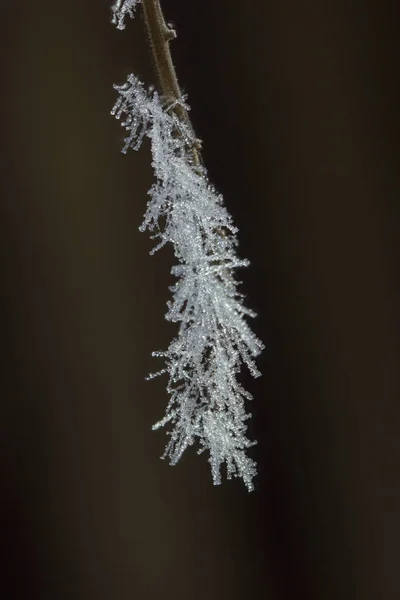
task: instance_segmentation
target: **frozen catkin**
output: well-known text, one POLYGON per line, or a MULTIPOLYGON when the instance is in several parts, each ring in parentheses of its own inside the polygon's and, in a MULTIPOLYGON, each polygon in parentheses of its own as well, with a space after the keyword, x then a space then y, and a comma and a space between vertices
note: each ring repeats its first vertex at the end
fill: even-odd
POLYGON ((183 99, 168 103, 154 91, 149 92, 133 73, 122 86, 114 86, 118 95, 112 113, 127 131, 123 153, 130 148, 138 150, 145 136, 150 139, 155 182, 149 191, 149 199, 141 230, 149 230, 156 241, 154 252, 167 244, 172 245, 177 264, 171 270, 176 279, 165 318, 178 324, 178 331, 167 350, 154 352, 154 356, 162 358, 165 366, 149 378, 164 374, 169 378, 167 388, 170 398, 165 415, 152 429, 168 426, 169 439, 163 456, 175 466, 188 446, 196 443, 199 453, 207 451, 214 484, 220 484, 222 466, 228 478, 241 477, 249 491, 253 489, 256 466, 247 449, 257 443, 246 436, 248 414, 244 406, 252 397, 237 380, 242 366, 246 365, 255 378, 260 374, 254 360, 264 347, 248 326, 247 319, 256 315, 245 307, 235 277, 236 268, 248 266, 248 261, 237 256, 237 231, 220 195, 209 182, 205 168, 194 160, 193 149, 197 143, 190 125, 178 117, 177 104, 187 113, 189 107, 183 99))

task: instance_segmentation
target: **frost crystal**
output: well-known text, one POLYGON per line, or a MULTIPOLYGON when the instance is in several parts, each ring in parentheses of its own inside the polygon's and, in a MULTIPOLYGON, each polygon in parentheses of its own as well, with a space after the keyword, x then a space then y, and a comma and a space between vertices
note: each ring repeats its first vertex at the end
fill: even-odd
POLYGON ((112 19, 112 23, 116 25, 118 29, 122 30, 125 29, 125 18, 127 14, 131 18, 133 18, 135 9, 138 3, 139 4, 141 0, 116 0, 115 4, 111 8, 113 15, 112 19))
POLYGON ((151 140, 152 160, 156 181, 149 191, 150 197, 141 230, 151 230, 158 243, 153 252, 170 242, 179 263, 171 269, 178 282, 171 288, 173 296, 168 305, 167 320, 179 323, 179 332, 167 350, 152 354, 165 359, 165 368, 151 377, 165 373, 169 376, 168 390, 170 398, 165 417, 152 427, 156 429, 167 424, 171 425, 170 438, 163 457, 169 457, 171 464, 176 464, 187 447, 198 441, 200 445, 199 453, 208 450, 214 484, 221 483, 221 465, 226 464, 228 477, 241 477, 249 490, 253 489, 252 479, 256 474, 256 464, 245 452, 253 443, 246 436, 246 420, 251 416, 245 412, 244 401, 252 398, 236 379, 244 362, 256 378, 259 374, 253 360, 264 347, 250 329, 244 317, 255 314, 245 308, 234 277, 234 269, 248 265, 248 261, 238 258, 236 252, 236 230, 220 196, 209 183, 204 168, 193 165, 191 149, 196 141, 190 128, 179 119, 172 109, 176 104, 164 107, 156 91, 150 95, 134 75, 130 75, 126 84, 115 87, 119 95, 112 113, 128 131, 123 152, 129 148, 138 149, 145 135, 151 140))

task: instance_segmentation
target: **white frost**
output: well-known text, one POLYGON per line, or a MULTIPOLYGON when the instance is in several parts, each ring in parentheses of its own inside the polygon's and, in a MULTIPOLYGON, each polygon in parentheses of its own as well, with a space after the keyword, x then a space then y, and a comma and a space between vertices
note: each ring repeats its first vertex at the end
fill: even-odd
POLYGON ((221 483, 220 467, 226 463, 228 477, 241 477, 249 490, 253 489, 252 479, 256 474, 256 464, 245 452, 254 443, 246 437, 246 420, 251 416, 245 412, 244 401, 252 399, 236 379, 244 362, 256 378, 259 374, 253 360, 264 347, 249 327, 244 317, 255 315, 244 306, 234 278, 234 269, 248 265, 248 261, 238 258, 236 251, 236 230, 220 196, 209 183, 204 169, 192 165, 190 149, 194 144, 193 134, 169 107, 163 106, 157 93, 149 94, 134 75, 130 75, 126 84, 115 87, 119 95, 112 113, 128 131, 123 152, 131 148, 138 149, 144 136, 150 137, 156 181, 149 191, 150 197, 141 230, 149 229, 158 243, 153 252, 168 243, 172 244, 178 264, 171 269, 178 282, 171 288, 173 296, 168 305, 167 320, 180 324, 178 334, 166 351, 153 353, 165 359, 165 368, 151 377, 164 373, 169 375, 168 391, 170 398, 165 417, 152 428, 170 425, 170 438, 163 457, 169 457, 171 464, 176 464, 186 448, 196 441, 200 444, 200 452, 208 450, 214 484, 221 483))
POLYGON ((118 29, 122 30, 125 29, 125 18, 127 15, 131 18, 133 18, 135 9, 141 0, 116 0, 116 2, 112 5, 111 10, 113 15, 112 19, 112 23, 116 25, 118 29))

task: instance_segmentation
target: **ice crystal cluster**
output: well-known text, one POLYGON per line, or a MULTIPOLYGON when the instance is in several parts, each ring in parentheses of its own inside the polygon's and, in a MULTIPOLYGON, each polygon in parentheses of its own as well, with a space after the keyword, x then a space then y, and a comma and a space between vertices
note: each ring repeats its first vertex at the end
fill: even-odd
MULTIPOLYGON (((256 474, 256 463, 247 455, 247 449, 255 443, 246 437, 248 415, 244 403, 252 397, 239 383, 238 376, 243 362, 255 377, 260 375, 253 360, 262 349, 262 344, 247 325, 246 318, 255 314, 243 305, 243 297, 238 292, 234 272, 236 268, 247 266, 249 261, 238 258, 236 251, 236 230, 220 196, 209 183, 205 169, 194 162, 192 149, 196 143, 192 129, 179 118, 174 110, 178 102, 166 105, 156 92, 148 92, 134 74, 130 75, 124 85, 115 87, 118 97, 112 113, 127 131, 123 152, 139 148, 145 135, 150 139, 155 182, 149 191, 150 197, 141 230, 150 230, 158 242, 153 252, 167 244, 172 244, 177 263, 171 270, 176 279, 165 319, 178 324, 178 333, 166 351, 153 352, 154 356, 164 358, 165 367, 153 376, 167 374, 170 399, 164 418, 154 425, 153 430, 169 424, 169 440, 164 455, 175 466, 187 447, 198 441, 199 452, 208 451, 214 484, 221 484, 221 467, 225 464, 227 477, 241 477, 249 490, 253 490, 253 479, 256 474)), ((188 107, 181 99, 179 103, 187 111, 188 107)))
POLYGON ((135 9, 138 4, 139 4, 140 0, 116 0, 115 4, 113 5, 111 10, 113 15, 112 22, 121 30, 125 29, 125 19, 127 15, 131 18, 133 18, 135 9))

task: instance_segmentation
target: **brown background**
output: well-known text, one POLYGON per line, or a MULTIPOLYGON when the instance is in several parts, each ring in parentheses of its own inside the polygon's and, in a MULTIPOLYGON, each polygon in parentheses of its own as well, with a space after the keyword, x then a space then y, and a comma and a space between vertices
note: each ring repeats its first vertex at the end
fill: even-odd
POLYGON ((399 249, 399 122, 395 80, 399 70, 397 16, 387 1, 309 0, 163 0, 166 12, 178 28, 179 39, 172 45, 180 77, 188 97, 210 175, 240 227, 241 254, 250 258, 253 266, 242 274, 250 305, 260 313, 254 327, 268 347, 261 360, 262 380, 247 383, 256 397, 252 407, 260 474, 257 491, 249 495, 238 481, 214 489, 205 459, 189 451, 178 468, 170 468, 158 458, 166 441, 164 433, 151 433, 151 425, 164 413, 166 381, 144 382, 147 373, 159 368, 150 351, 165 348, 175 330, 163 320, 172 255, 168 250, 149 258, 152 242, 138 230, 152 178, 148 149, 122 157, 119 151, 124 133, 108 114, 115 96, 111 86, 133 70, 149 83, 155 82, 140 17, 123 34, 111 28, 107 1, 32 2, 21 0, 4 6, 1 35, 3 71, 2 117, 1 278, 2 386, 0 421, 1 563, 3 598, 79 600, 270 598, 274 600, 394 600, 400 598, 399 377, 399 307, 397 289, 399 249))

